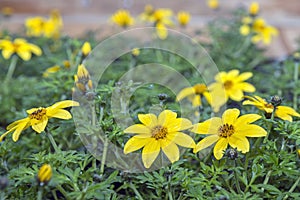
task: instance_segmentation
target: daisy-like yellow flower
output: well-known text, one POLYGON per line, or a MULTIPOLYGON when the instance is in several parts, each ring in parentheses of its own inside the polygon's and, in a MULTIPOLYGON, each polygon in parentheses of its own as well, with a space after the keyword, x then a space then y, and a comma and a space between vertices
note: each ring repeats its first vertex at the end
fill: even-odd
POLYGON ((188 24, 191 18, 190 13, 183 11, 181 11, 177 13, 177 20, 179 24, 180 25, 184 27, 188 24))
POLYGON ((51 118, 56 118, 63 119, 67 120, 72 118, 71 114, 67 111, 63 109, 68 107, 75 106, 79 106, 79 103, 71 100, 67 100, 59 102, 58 102, 53 105, 46 108, 42 107, 36 108, 34 108, 27 110, 28 117, 19 120, 14 122, 7 126, 7 132, 0 136, 0 143, 6 136, 6 135, 12 132, 13 132, 13 136, 12 137, 14 142, 18 141, 21 132, 31 126, 33 130, 37 132, 38 133, 40 133, 45 130, 47 123, 48 125, 48 120, 51 118))
POLYGON ((150 21, 151 19, 152 13, 153 15, 154 10, 153 6, 148 4, 148 6, 147 4, 144 8, 144 12, 139 15, 139 18, 143 21, 150 21))
POLYGON ((177 118, 177 114, 169 110, 164 110, 166 111, 161 112, 158 117, 153 114, 139 114, 138 117, 142 124, 136 124, 129 127, 124 130, 125 133, 132 133, 137 134, 128 140, 124 147, 124 153, 126 154, 143 148, 142 153, 142 160, 144 164, 145 168, 150 168, 153 163, 159 154, 161 149, 170 161, 172 163, 179 159, 179 152, 178 145, 189 148, 194 148, 195 144, 192 138, 186 134, 182 133, 181 131, 188 129, 192 127, 192 123, 188 119, 182 118, 177 118))
POLYGON ((214 117, 201 123, 196 124, 191 131, 200 134, 206 134, 210 135, 206 137, 199 142, 194 149, 194 153, 195 153, 210 146, 216 142, 213 152, 216 159, 219 160, 223 157, 225 148, 227 148, 228 144, 233 148, 237 148, 237 150, 243 153, 249 152, 250 146, 249 142, 247 137, 263 137, 267 135, 267 133, 264 129, 257 125, 251 124, 261 118, 261 116, 256 114, 249 114, 243 115, 239 117, 240 113, 239 109, 228 109, 223 113, 222 118, 214 117))
POLYGON ((6 39, 4 39, 0 40, 0 50, 2 50, 2 55, 5 59, 9 59, 13 54, 17 54, 19 57, 25 61, 27 61, 31 59, 32 53, 38 56, 39 56, 42 54, 42 50, 37 46, 33 44, 29 43, 24 39, 18 38, 17 38, 13 41, 6 39))
POLYGON ((212 9, 214 10, 219 8, 219 0, 207 0, 207 6, 212 9))
POLYGON ((89 42, 85 42, 82 47, 81 50, 81 51, 84 57, 85 56, 86 57, 91 51, 91 46, 89 42))
POLYGON ((42 186, 46 184, 51 180, 52 176, 52 167, 48 164, 43 164, 41 168, 39 170, 37 175, 37 179, 40 185, 42 186))
POLYGON ((75 75, 74 76, 75 84, 78 89, 82 92, 84 93, 88 90, 91 90, 93 87, 92 80, 90 79, 90 75, 88 71, 84 65, 82 64, 78 66, 77 74, 75 75))
POLYGON ((50 74, 53 74, 59 71, 61 68, 59 65, 55 65, 51 67, 46 69, 44 73, 43 72, 43 77, 49 77, 50 74))
MULTIPOLYGON (((265 112, 267 115, 271 115, 274 109, 274 106, 270 103, 269 103, 264 99, 258 96, 250 97, 252 96, 245 96, 246 99, 249 99, 243 102, 243 105, 253 105, 259 109, 265 111, 265 112)), ((279 118, 283 120, 286 120, 291 122, 293 121, 292 116, 299 117, 300 117, 300 114, 293 109, 293 108, 286 106, 276 106, 276 110, 275 111, 274 116, 279 118)))
POLYGON ((259 11, 259 4, 256 2, 252 2, 250 5, 249 9, 248 10, 249 14, 253 16, 257 15, 259 11))
POLYGON ((119 10, 115 13, 112 15, 111 20, 113 22, 123 28, 126 28, 134 24, 134 18, 130 15, 129 11, 122 9, 120 10, 119 10))
POLYGON ((215 76, 215 81, 217 81, 213 83, 208 87, 212 97, 212 101, 211 103, 216 113, 217 112, 218 112, 220 107, 225 104, 228 100, 229 98, 235 101, 240 101, 242 100, 244 96, 244 92, 255 92, 255 87, 251 84, 244 81, 248 79, 254 75, 250 72, 245 72, 240 74, 239 70, 232 70, 228 72, 221 72, 215 76))
POLYGON ((208 90, 208 89, 205 84, 197 84, 192 87, 188 87, 183 89, 178 93, 177 97, 177 101, 179 101, 187 97, 192 103, 194 107, 202 106, 201 95, 203 95, 210 104, 211 102, 211 96, 208 90))
POLYGON ((140 49, 138 48, 133 48, 131 52, 132 55, 136 57, 137 56, 140 54, 140 49))
POLYGON ((173 23, 171 19, 170 18, 172 17, 173 13, 170 9, 165 9, 162 8, 155 10, 149 19, 150 22, 154 23, 158 37, 163 40, 164 39, 168 36, 167 26, 173 26, 173 23))
POLYGON ((278 30, 274 27, 266 24, 263 18, 258 18, 254 20, 252 25, 252 29, 254 33, 254 37, 253 35, 252 40, 253 43, 257 43, 261 41, 265 44, 270 44, 272 37, 278 35, 278 30))

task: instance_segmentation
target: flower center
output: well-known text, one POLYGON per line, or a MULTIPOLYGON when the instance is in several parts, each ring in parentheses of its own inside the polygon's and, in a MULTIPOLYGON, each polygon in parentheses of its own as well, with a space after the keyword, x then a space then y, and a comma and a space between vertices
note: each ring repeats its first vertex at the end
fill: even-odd
POLYGON ((198 95, 204 93, 206 90, 207 92, 207 87, 203 84, 195 84, 197 85, 193 86, 194 89, 196 94, 198 95))
POLYGON ((229 80, 227 81, 226 82, 225 80, 224 87, 226 90, 232 88, 233 84, 233 82, 229 80))
POLYGON ((154 127, 154 129, 153 127, 151 131, 152 137, 156 139, 156 140, 163 139, 165 138, 168 132, 167 128, 159 125, 157 126, 154 127))
POLYGON ((31 119, 42 120, 43 116, 46 115, 46 109, 44 108, 39 108, 39 109, 30 114, 29 117, 31 119))
POLYGON ((219 136, 222 137, 226 138, 232 135, 233 133, 234 135, 234 126, 232 125, 230 125, 226 123, 226 124, 223 125, 219 128, 218 133, 219 136))

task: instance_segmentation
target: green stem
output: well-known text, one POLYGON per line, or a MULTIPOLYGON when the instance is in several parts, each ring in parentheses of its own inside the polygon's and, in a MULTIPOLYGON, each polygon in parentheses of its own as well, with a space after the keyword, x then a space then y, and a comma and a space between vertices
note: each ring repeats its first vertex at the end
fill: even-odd
POLYGON ((143 199, 141 195, 133 184, 132 185, 131 181, 129 185, 130 187, 134 192, 136 196, 137 196, 139 200, 143 200, 143 199))
POLYGON ((171 177, 169 174, 168 181, 168 194, 169 200, 173 200, 174 199, 172 194, 171 187, 171 183, 170 185, 171 181, 171 177))
MULTIPOLYGON (((263 184, 267 184, 271 175, 272 171, 273 170, 269 170, 263 182, 263 184)), ((260 189, 263 191, 261 192, 264 192, 264 188, 260 189)))
MULTIPOLYGON (((298 178, 294 184, 292 186, 288 192, 288 193, 292 193, 298 185, 300 181, 300 177, 298 177, 298 178)), ((282 199, 285 200, 288 198, 288 194, 282 199)))
POLYGON ((51 133, 45 130, 46 134, 50 141, 56 153, 62 152, 61 151, 59 147, 58 147, 51 133))
POLYGON ((104 172, 104 168, 106 160, 108 147, 108 138, 106 137, 105 136, 104 147, 101 161, 100 172, 101 176, 104 172))
POLYGON ((43 198, 42 199, 43 193, 43 192, 41 188, 39 187, 37 195, 37 200, 42 200, 43 198))
POLYGON ((9 82, 11 79, 15 70, 18 58, 18 57, 17 55, 13 55, 8 69, 8 73, 7 71, 5 82, 9 82))
POLYGON ((59 185, 56 186, 59 191, 63 194, 66 200, 69 200, 70 199, 67 194, 67 192, 63 189, 61 185, 57 184, 59 185))
POLYGON ((298 96, 297 87, 299 72, 299 62, 295 62, 294 69, 294 81, 296 88, 294 90, 293 103, 293 107, 296 111, 297 109, 298 104, 297 106, 298 96))
POLYGON ((245 172, 247 172, 247 170, 249 162, 249 152, 247 153, 246 154, 244 168, 245 172))
MULTIPOLYGON (((236 185, 237 190, 238 194, 241 194, 242 193, 239 182, 238 177, 237 171, 235 169, 234 173, 236 185)), ((236 160, 235 162, 234 160, 235 166, 236 169, 237 167, 236 160)))
POLYGON ((264 139, 263 142, 264 143, 266 143, 268 139, 268 137, 271 131, 273 124, 274 117, 276 109, 277 109, 276 106, 274 106, 273 111, 271 115, 271 120, 268 125, 268 129, 267 134, 264 139))

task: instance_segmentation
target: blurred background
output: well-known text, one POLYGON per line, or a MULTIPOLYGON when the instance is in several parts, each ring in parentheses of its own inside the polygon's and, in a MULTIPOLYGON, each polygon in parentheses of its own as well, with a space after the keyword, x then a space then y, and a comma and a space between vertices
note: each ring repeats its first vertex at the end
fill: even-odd
MULTIPOLYGON (((109 23, 110 16, 120 8, 124 8, 129 10, 134 17, 143 11, 145 5, 150 4, 157 8, 169 8, 176 12, 182 10, 189 11, 193 17, 185 32, 190 33, 195 29, 205 28, 205 25, 210 21, 216 18, 229 18, 234 10, 241 8, 246 8, 254 1, 246 0, 219 0, 219 8, 215 10, 208 8, 206 0, 121 0, 28 0, 0 0, 0 6, 2 13, 11 12, 10 16, 1 15, 0 24, 1 30, 8 30, 12 32, 21 32, 24 28, 24 22, 27 17, 40 16, 48 16, 51 10, 58 9, 63 17, 64 25, 63 33, 75 37, 82 37, 88 30, 99 30, 99 38, 107 37, 117 31, 121 31, 121 29, 112 29, 113 25, 109 23)), ((269 56, 282 57, 287 55, 299 48, 296 41, 300 39, 300 0, 290 0, 286 1, 280 0, 256 0, 260 5, 260 14, 269 24, 278 28, 280 35, 273 40, 271 45, 267 47, 267 53, 269 56)), ((142 27, 142 24, 137 24, 133 27, 142 27)))

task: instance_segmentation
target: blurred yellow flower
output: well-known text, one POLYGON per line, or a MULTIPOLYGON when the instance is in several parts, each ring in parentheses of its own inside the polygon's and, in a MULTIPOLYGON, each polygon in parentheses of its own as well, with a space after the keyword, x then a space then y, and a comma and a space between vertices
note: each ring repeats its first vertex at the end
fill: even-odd
POLYGON ((186 26, 189 22, 191 17, 190 14, 190 13, 183 11, 181 11, 177 13, 177 19, 178 23, 182 26, 186 26))
POLYGON ((89 72, 83 64, 82 64, 78 66, 77 74, 75 75, 74 76, 75 84, 78 89, 82 92, 84 93, 88 90, 91 90, 93 87, 92 80, 90 78, 89 72))
POLYGON ((177 97, 177 101, 183 100, 182 99, 187 97, 192 103, 194 107, 202 106, 201 96, 203 95, 210 104, 211 102, 211 96, 205 84, 197 84, 192 87, 188 87, 183 89, 178 93, 177 97))
POLYGON ((158 37, 163 40, 163 39, 167 38, 168 33, 167 28, 167 26, 172 26, 173 24, 172 20, 169 18, 171 18, 173 14, 171 10, 169 9, 164 9, 160 8, 160 9, 155 10, 152 15, 149 19, 150 22, 154 23, 158 37))
POLYGON ((240 27, 240 31, 241 35, 245 35, 243 36, 249 35, 251 30, 250 29, 249 25, 243 25, 240 27))
POLYGON ((272 37, 278 35, 278 32, 276 28, 272 26, 267 25, 264 20, 265 19, 260 18, 256 18, 253 23, 252 28, 255 35, 252 38, 252 42, 256 43, 260 41, 261 41, 265 44, 270 44, 272 37))
MULTIPOLYGON (((258 96, 250 97, 252 96, 245 96, 246 99, 249 99, 243 102, 243 105, 253 105, 259 109, 265 111, 265 113, 271 115, 274 109, 274 106, 270 103, 269 103, 264 99, 258 96)), ((279 118, 283 120, 286 120, 291 122, 293 121, 292 116, 299 117, 300 117, 300 114, 292 108, 287 106, 276 106, 276 110, 275 111, 274 116, 279 118)))
POLYGON ((140 49, 138 48, 133 48, 131 52, 134 57, 135 55, 135 57, 139 55, 140 53, 140 49))
POLYGON ((228 72, 221 72, 215 76, 215 78, 216 82, 213 83, 208 87, 212 97, 211 104, 214 109, 215 112, 218 112, 220 107, 225 104, 228 100, 229 98, 235 101, 240 101, 242 100, 244 96, 244 92, 254 92, 255 88, 252 84, 245 82, 244 81, 248 79, 254 75, 250 72, 245 72, 240 74, 239 70, 232 70, 228 72))
POLYGON ((41 168, 39 170, 37 176, 38 181, 41 186, 43 186, 43 185, 48 183, 51 180, 52 176, 52 169, 50 165, 48 164, 43 164, 41 168))
POLYGON ((144 8, 144 12, 139 15, 139 18, 143 21, 150 21, 152 15, 154 11, 154 10, 153 6, 148 4, 148 6, 147 4, 144 8))
POLYGON ((119 10, 115 13, 112 15, 111 20, 113 22, 123 28, 126 28, 134 24, 134 18, 130 15, 129 11, 122 9, 120 10, 119 10))
POLYGON ((67 111, 63 109, 68 107, 75 106, 79 106, 79 103, 71 100, 64 100, 66 101, 61 101, 56 103, 53 105, 46 108, 42 107, 37 108, 33 108, 26 111, 28 115, 29 116, 25 118, 14 122, 7 126, 7 132, 6 132, 0 136, 0 143, 6 136, 6 135, 12 132, 13 132, 13 134, 12 138, 14 142, 18 141, 21 132, 31 126, 33 130, 37 132, 38 133, 40 133, 45 130, 46 127, 48 122, 48 119, 53 118, 66 119, 64 120, 70 119, 72 118, 71 114, 67 111))
POLYGON ((237 148, 237 150, 243 153, 249 152, 250 146, 249 142, 247 137, 263 137, 267 135, 267 133, 264 129, 257 125, 251 124, 261 118, 261 116, 254 114, 249 114, 243 115, 239 117, 240 113, 239 109, 228 109, 223 113, 222 118, 214 117, 201 123, 196 124, 191 131, 200 134, 206 134, 210 135, 199 141, 194 149, 194 154, 210 146, 216 142, 213 152, 216 159, 219 160, 223 157, 225 148, 227 148, 228 144, 233 148, 237 148))
POLYGON ((29 43, 24 39, 18 38, 17 38, 13 41, 5 39, 0 40, 0 50, 2 50, 2 55, 4 58, 5 59, 9 59, 13 54, 17 54, 19 57, 25 61, 27 61, 31 59, 31 57, 32 53, 38 56, 39 56, 42 54, 42 50, 37 46, 33 44, 29 43))
POLYGON ((250 15, 254 16, 258 14, 259 10, 259 4, 256 2, 252 2, 250 6, 248 11, 250 15))
POLYGON ((13 9, 11 7, 5 6, 7 7, 3 7, 1 10, 2 15, 6 17, 10 17, 13 13, 13 9))
POLYGON ((161 149, 167 157, 172 163, 179 159, 179 150, 177 145, 189 148, 195 148, 195 143, 191 137, 181 132, 192 127, 192 123, 188 119, 182 118, 177 118, 177 114, 169 110, 164 110, 166 111, 161 112, 158 117, 153 114, 139 114, 138 117, 142 124, 136 124, 129 127, 124 130, 125 133, 130 133, 137 134, 128 140, 124 147, 124 153, 127 154, 140 149, 143 148, 142 153, 142 160, 144 164, 145 168, 150 168, 160 152, 161 149))
POLYGON ((62 68, 58 65, 55 65, 51 67, 46 69, 44 73, 43 72, 43 77, 49 77, 50 74, 53 74, 60 70, 62 68))
POLYGON ((218 9, 219 7, 219 0, 207 0, 207 6, 212 9, 218 9))
POLYGON ((91 51, 91 46, 89 42, 85 42, 82 47, 81 50, 81 51, 83 55, 83 56, 87 56, 91 51))

